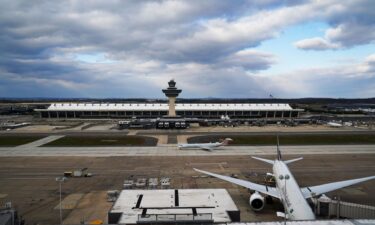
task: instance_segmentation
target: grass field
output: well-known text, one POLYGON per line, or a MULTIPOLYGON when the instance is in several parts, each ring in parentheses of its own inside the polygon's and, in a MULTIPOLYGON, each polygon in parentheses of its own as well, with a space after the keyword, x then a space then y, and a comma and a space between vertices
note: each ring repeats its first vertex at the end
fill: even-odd
POLYGON ((11 147, 26 144, 35 141, 44 137, 45 136, 0 136, 0 146, 3 147, 11 147))
MULTIPOLYGON (((375 144, 375 135, 367 134, 342 134, 336 135, 327 134, 323 135, 305 134, 297 135, 279 135, 280 145, 313 145, 346 144, 375 144)), ((190 143, 196 143, 215 142, 221 139, 228 137, 234 140, 231 145, 276 145, 276 139, 275 135, 244 135, 220 136, 212 135, 210 136, 202 136, 189 138, 188 141, 190 143)))
POLYGON ((81 146, 155 146, 157 142, 156 138, 149 137, 135 136, 67 136, 49 143, 48 143, 42 147, 54 147, 81 146))

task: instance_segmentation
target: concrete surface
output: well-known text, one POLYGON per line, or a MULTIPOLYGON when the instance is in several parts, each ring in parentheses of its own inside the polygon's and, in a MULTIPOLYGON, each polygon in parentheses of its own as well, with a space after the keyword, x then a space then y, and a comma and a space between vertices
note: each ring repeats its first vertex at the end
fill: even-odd
POLYGON ((115 126, 115 124, 98 124, 98 125, 87 128, 86 131, 107 131, 111 129, 111 128, 115 126))
POLYGON ((35 147, 39 147, 40 146, 48 143, 59 139, 65 136, 66 135, 53 135, 46 137, 26 144, 17 146, 17 148, 26 149, 31 149, 35 147))
MULTIPOLYGON (((83 194, 81 193, 75 193, 67 196, 63 199, 62 198, 61 206, 62 210, 73 209, 75 208, 79 201, 83 196, 83 194)), ((54 208, 55 210, 59 210, 60 208, 60 204, 58 203, 54 208)))
POLYGON ((90 222, 96 220, 100 220, 106 223, 107 221, 107 213, 110 209, 113 203, 104 201, 102 199, 106 199, 107 195, 106 191, 93 191, 86 194, 81 198, 76 206, 63 222, 63 224, 80 224, 83 220, 86 224, 90 224, 90 222))
MULTIPOLYGON (((141 177, 149 178, 154 177, 171 177, 171 189, 206 188, 226 188, 237 206, 241 211, 241 221, 259 221, 282 220, 276 217, 275 213, 281 206, 278 201, 268 205, 260 212, 252 212, 248 202, 250 195, 247 189, 218 179, 202 176, 193 170, 194 167, 205 170, 226 175, 236 174, 238 178, 260 183, 264 181, 265 172, 271 172, 271 166, 246 156, 223 156, 213 155, 209 157, 203 156, 164 156, 88 157, 67 157, 63 156, 51 157, 0 157, 0 193, 7 196, 0 201, 12 201, 12 203, 26 220, 28 224, 58 224, 59 210, 53 210, 59 204, 59 186, 55 178, 62 175, 63 171, 86 167, 95 175, 89 178, 71 178, 62 184, 62 190, 63 198, 73 194, 85 194, 73 209, 63 209, 63 218, 67 224, 76 224, 84 218, 86 222, 97 218, 105 221, 107 211, 111 205, 106 198, 106 190, 120 190, 125 179, 141 177)), ((348 154, 338 155, 304 155, 304 160, 290 164, 290 168, 301 187, 373 175, 375 174, 375 154, 348 154)), ((362 204, 375 205, 374 180, 327 194, 331 197, 340 196, 342 200, 362 204)), ((288 159, 296 157, 295 155, 287 155, 283 158, 288 159)), ((273 158, 273 156, 264 156, 268 158, 273 158)))
MULTIPOLYGON (((213 151, 208 151, 197 149, 189 149, 179 150, 176 145, 160 145, 155 147, 37 147, 31 146, 26 148, 24 147, 0 147, 0 157, 19 156, 17 157, 28 156, 76 156, 99 157, 122 156, 203 156, 226 155, 270 155, 274 156, 276 153, 276 146, 229 146, 221 147, 213 151)), ((281 146, 282 155, 309 155, 340 154, 375 154, 375 145, 313 145, 307 146, 281 146)))

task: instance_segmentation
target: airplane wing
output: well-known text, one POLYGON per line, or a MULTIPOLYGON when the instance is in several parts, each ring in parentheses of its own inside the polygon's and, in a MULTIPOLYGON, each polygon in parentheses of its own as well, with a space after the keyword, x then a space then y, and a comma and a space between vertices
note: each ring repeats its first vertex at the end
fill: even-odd
POLYGON ((261 185, 247 181, 230 177, 217 174, 197 169, 194 168, 195 171, 202 173, 221 179, 238 185, 252 190, 257 191, 266 195, 267 195, 280 199, 280 196, 277 189, 272 187, 264 186, 266 185, 261 185))
POLYGON ((349 180, 344 181, 336 182, 320 185, 309 187, 301 188, 301 190, 305 198, 309 198, 313 197, 332 191, 346 187, 359 183, 370 180, 375 179, 375 176, 369 176, 371 177, 367 177, 349 180))

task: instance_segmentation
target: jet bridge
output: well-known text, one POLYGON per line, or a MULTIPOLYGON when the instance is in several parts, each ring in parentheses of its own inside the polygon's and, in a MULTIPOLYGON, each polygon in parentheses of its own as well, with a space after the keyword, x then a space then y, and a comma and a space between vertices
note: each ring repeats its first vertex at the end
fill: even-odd
POLYGON ((335 217, 339 218, 362 219, 375 219, 375 207, 373 206, 358 204, 342 201, 338 198, 339 199, 331 199, 326 196, 321 196, 316 202, 316 207, 315 212, 318 216, 330 218, 335 217))

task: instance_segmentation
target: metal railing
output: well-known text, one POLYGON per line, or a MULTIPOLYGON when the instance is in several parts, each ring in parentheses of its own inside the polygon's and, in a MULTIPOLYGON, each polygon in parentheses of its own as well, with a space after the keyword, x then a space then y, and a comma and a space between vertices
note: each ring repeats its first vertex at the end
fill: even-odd
POLYGON ((151 223, 149 222, 156 223, 165 223, 172 222, 170 223, 179 222, 187 222, 185 221, 192 222, 194 221, 199 222, 213 222, 212 215, 212 213, 200 213, 195 215, 193 214, 148 214, 144 215, 140 214, 139 213, 137 223, 151 223))
POLYGON ((360 219, 374 219, 375 217, 375 208, 374 206, 358 204, 347 202, 342 201, 340 199, 336 200, 326 200, 322 201, 318 200, 317 205, 317 212, 316 210, 317 215, 329 217, 345 218, 360 219))

